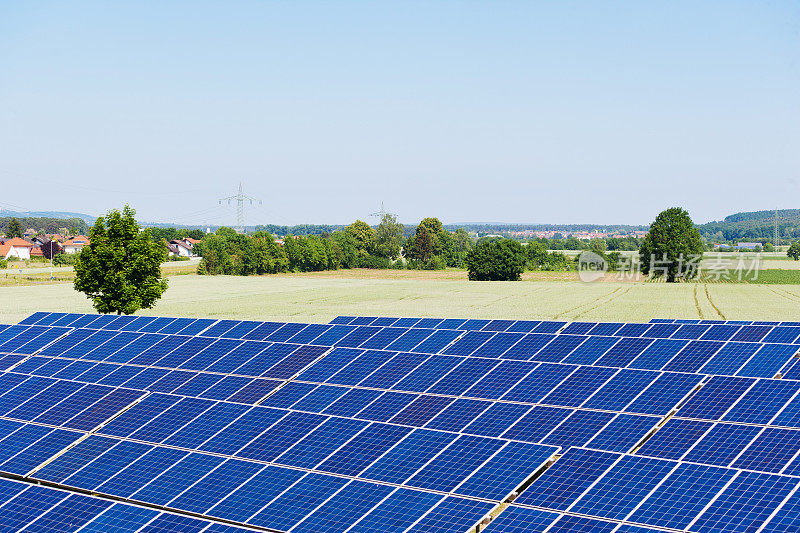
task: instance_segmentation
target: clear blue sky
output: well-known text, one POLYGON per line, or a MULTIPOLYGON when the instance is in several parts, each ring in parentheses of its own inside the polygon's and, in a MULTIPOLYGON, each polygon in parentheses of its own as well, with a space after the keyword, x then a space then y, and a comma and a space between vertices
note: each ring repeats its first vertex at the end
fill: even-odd
POLYGON ((800 5, 795 1, 649 1, 643 2, 427 1, 33 2, 2 2, 0 15, 0 207, 100 213, 129 201, 141 219, 190 223, 233 224, 236 211, 216 199, 233 194, 241 179, 246 192, 265 201, 248 212, 247 224, 346 223, 377 210, 381 201, 405 223, 436 215, 446 222, 649 223, 660 209, 684 205, 699 223, 738 211, 800 207, 800 5))

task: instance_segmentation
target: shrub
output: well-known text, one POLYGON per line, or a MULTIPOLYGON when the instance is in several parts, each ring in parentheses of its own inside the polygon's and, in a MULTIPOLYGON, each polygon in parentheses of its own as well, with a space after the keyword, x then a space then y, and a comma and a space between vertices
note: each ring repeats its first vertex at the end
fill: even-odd
POLYGON ((74 265, 78 254, 61 253, 54 256, 53 261, 53 265, 59 266, 74 265))
POLYGON ((168 261, 189 261, 190 259, 189 257, 185 256, 177 256, 171 255, 168 257, 168 261))
POLYGON ((479 242, 466 256, 465 261, 469 274, 469 279, 477 281, 518 281, 525 268, 526 262, 526 255, 523 246, 518 242, 508 239, 499 239, 490 241, 479 242))
POLYGON ((0 269, 4 269, 8 267, 8 261, 5 259, 0 259, 0 269))

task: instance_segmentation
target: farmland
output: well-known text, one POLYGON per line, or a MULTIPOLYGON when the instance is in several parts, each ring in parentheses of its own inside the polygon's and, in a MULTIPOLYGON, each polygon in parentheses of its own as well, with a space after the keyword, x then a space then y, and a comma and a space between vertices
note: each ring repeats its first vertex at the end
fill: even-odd
MULTIPOLYGON (((338 315, 439 316, 473 318, 544 318, 568 320, 624 321, 646 321, 654 317, 724 319, 800 320, 800 285, 776 285, 741 283, 696 283, 676 284, 608 281, 589 283, 575 282, 575 274, 528 273, 522 282, 468 282, 463 272, 449 270, 434 272, 406 271, 349 271, 245 277, 178 275, 169 276, 170 288, 154 309, 141 311, 140 314, 199 317, 325 322, 338 315)), ((0 323, 13 323, 37 310, 92 312, 89 300, 73 290, 71 282, 0 286, 0 323)))

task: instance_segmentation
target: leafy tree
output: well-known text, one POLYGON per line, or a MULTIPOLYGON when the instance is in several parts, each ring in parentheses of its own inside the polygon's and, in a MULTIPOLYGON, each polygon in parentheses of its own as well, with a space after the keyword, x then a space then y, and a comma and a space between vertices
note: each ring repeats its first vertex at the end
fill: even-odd
POLYGON ((445 243, 443 252, 448 266, 461 268, 463 265, 464 259, 469 251, 473 246, 473 242, 464 228, 459 228, 451 234, 447 231, 441 235, 446 235, 445 243))
POLYGON ((604 253, 608 248, 607 242, 603 239, 595 238, 590 240, 589 246, 589 250, 595 253, 604 253))
POLYGON ((22 231, 20 223, 17 218, 13 218, 9 221, 7 232, 7 237, 11 238, 18 237, 22 238, 22 231))
POLYGON ((429 261, 434 255, 434 240, 426 226, 420 224, 413 239, 413 258, 423 262, 429 261))
POLYGON ((142 231, 134 217, 135 211, 127 205, 121 210, 110 210, 105 217, 99 217, 90 231, 90 244, 81 251, 75 263, 76 276, 74 286, 77 291, 83 292, 91 299, 96 310, 101 313, 131 314, 142 308, 151 308, 167 288, 167 280, 163 279, 160 265, 167 257, 165 244, 152 242, 148 230, 142 231))
POLYGON ((354 223, 344 228, 344 231, 351 235, 355 239, 355 243, 359 256, 363 257, 368 255, 372 252, 376 238, 376 231, 365 222, 357 219, 354 223))
POLYGON ((374 247, 376 255, 394 260, 399 256, 401 247, 403 243, 403 239, 404 225, 398 222, 395 216, 386 213, 375 231, 375 245, 374 247))
POLYGON ((641 268, 643 273, 658 277, 666 277, 666 282, 674 282, 680 278, 686 279, 697 276, 699 268, 688 268, 692 261, 702 256, 703 243, 700 235, 686 210, 675 206, 660 213, 652 224, 639 250, 641 268))
POLYGON ((526 256, 523 246, 518 242, 508 239, 480 242, 466 255, 465 262, 467 266, 470 280, 485 281, 489 280, 500 281, 518 281, 525 268, 526 256))
POLYGON ((203 258, 198 266, 198 274, 218 275, 221 274, 232 274, 234 270, 233 260, 230 255, 228 245, 224 237, 216 234, 209 234, 201 242, 194 246, 194 251, 203 258))
POLYGON ((795 260, 800 259, 800 240, 791 244, 787 252, 787 256, 795 260))
POLYGON ((770 242, 766 242, 763 247, 764 252, 774 252, 775 250, 774 245, 771 243, 770 242))

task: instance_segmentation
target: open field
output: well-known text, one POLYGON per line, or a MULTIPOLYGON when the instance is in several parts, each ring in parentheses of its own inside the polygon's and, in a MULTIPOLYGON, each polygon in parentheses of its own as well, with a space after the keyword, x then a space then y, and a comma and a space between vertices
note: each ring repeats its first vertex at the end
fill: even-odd
MULTIPOLYGON (((468 282, 460 272, 378 271, 367 272, 361 271, 333 272, 252 277, 204 277, 193 275, 171 276, 169 290, 155 308, 139 313, 155 315, 325 322, 338 315, 434 316, 492 318, 544 318, 574 320, 645 321, 655 317, 727 319, 800 320, 800 285, 701 283, 682 284, 597 282, 588 284, 575 281, 468 282)), ((92 312, 89 301, 68 283, 0 287, 0 323, 15 322, 37 310, 92 312)))

